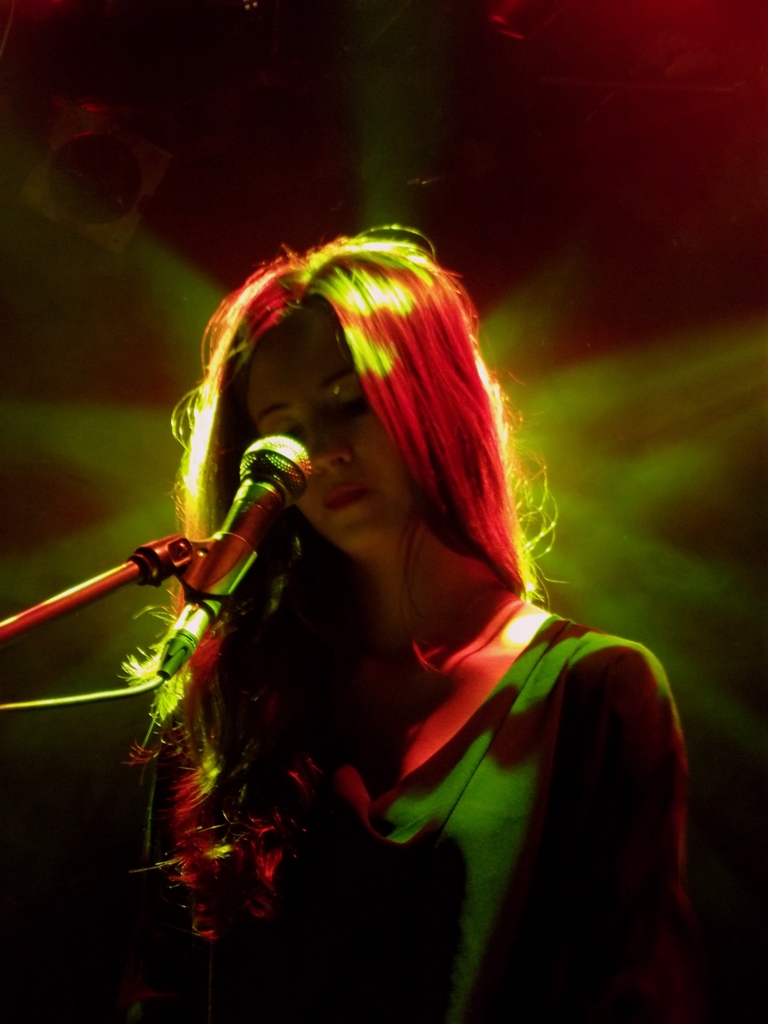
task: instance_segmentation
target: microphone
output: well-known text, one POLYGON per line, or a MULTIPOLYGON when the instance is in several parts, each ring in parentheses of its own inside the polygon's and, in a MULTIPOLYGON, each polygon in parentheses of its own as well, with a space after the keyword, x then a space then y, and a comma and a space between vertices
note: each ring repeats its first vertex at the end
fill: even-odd
POLYGON ((223 599, 232 594, 255 560, 259 544, 282 511, 303 495, 311 472, 311 465, 307 451, 297 440, 283 436, 272 436, 255 441, 244 453, 240 466, 240 486, 221 529, 209 540, 195 543, 195 555, 181 578, 186 600, 185 607, 169 634, 161 655, 158 676, 168 680, 189 660, 209 625, 219 614, 223 599))

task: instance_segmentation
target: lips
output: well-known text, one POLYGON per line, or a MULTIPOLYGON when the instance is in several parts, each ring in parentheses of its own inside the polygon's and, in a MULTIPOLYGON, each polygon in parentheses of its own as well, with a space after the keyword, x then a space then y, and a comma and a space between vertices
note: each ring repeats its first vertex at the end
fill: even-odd
POLYGON ((331 510, 337 510, 353 504, 362 499, 368 491, 368 487, 361 484, 339 484, 330 489, 323 499, 323 503, 325 507, 331 510))

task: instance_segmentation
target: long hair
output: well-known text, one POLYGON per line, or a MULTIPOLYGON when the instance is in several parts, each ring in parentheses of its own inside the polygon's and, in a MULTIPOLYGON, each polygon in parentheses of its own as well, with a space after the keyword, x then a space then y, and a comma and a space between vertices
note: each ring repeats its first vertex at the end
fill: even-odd
MULTIPOLYGON (((487 564, 512 593, 524 594, 532 578, 518 523, 513 490, 516 472, 504 395, 479 355, 477 313, 455 275, 441 268, 412 232, 386 229, 337 240, 300 255, 288 252, 257 270, 242 287, 226 297, 210 321, 204 337, 205 380, 179 410, 176 430, 185 447, 177 495, 182 526, 189 536, 206 536, 217 528, 235 493, 240 457, 255 433, 247 414, 244 386, 250 355, 262 336, 305 302, 324 301, 338 321, 367 401, 397 448, 419 494, 426 524, 448 545, 487 564)), ((271 531, 255 564, 186 671, 162 690, 154 714, 164 725, 164 745, 171 753, 171 798, 168 811, 175 877, 192 893, 193 920, 199 934, 216 939, 243 911, 269 917, 276 905, 280 861, 295 846, 325 763, 332 763, 324 720, 325 697, 334 675, 349 671, 355 662, 355 615, 344 557, 310 527, 292 507, 271 531)))

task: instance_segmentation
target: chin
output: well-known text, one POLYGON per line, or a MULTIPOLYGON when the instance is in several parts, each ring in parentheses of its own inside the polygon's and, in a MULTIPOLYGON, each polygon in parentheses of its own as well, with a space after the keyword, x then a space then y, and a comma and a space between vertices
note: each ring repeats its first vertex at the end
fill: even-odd
POLYGON ((378 525, 362 523, 349 524, 348 528, 343 530, 338 529, 319 532, 335 547, 350 558, 367 561, 393 557, 401 546, 403 532, 383 529, 378 525))

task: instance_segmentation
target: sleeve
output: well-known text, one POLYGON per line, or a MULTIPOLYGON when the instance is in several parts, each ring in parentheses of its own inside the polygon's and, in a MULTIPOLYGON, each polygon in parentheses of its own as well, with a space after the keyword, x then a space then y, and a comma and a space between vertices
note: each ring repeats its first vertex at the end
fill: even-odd
POLYGON ((677 713, 664 671, 656 659, 641 647, 628 647, 596 660, 599 674, 605 673, 602 694, 604 709, 597 717, 596 747, 603 761, 591 765, 596 783, 590 807, 585 808, 583 848, 586 903, 580 899, 582 915, 596 914, 590 929, 596 954, 588 972, 595 985, 587 1000, 589 1024, 698 1024, 703 1019, 698 934, 684 886, 687 762, 677 713))
POLYGON ((160 865, 166 857, 167 844, 164 837, 163 812, 168 795, 168 783, 164 766, 159 764, 153 780, 142 861, 142 895, 131 950, 118 997, 114 1024, 205 1024, 207 1013, 210 945, 193 934, 188 916, 160 865))
POLYGON ((545 828, 516 953, 504 999, 505 1011, 493 1020, 522 1020, 534 1024, 700 1024, 704 1019, 697 930, 684 888, 684 842, 687 766, 678 718, 663 668, 645 648, 589 633, 580 651, 564 671, 562 705, 545 828))

